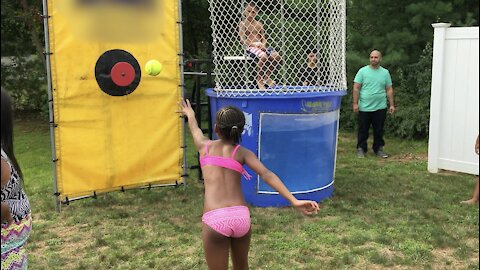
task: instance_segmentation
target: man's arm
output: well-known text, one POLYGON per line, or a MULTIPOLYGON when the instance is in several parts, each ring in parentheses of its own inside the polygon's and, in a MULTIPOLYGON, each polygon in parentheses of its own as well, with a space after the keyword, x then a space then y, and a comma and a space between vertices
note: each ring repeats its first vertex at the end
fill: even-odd
POLYGON ((248 44, 246 44, 246 38, 245 29, 245 25, 243 21, 241 21, 238 26, 238 32, 240 39, 240 41, 242 45, 247 45, 248 47, 248 44))
POLYGON ((259 32, 261 36, 261 43, 262 43, 264 48, 268 47, 267 46, 267 41, 265 35, 265 31, 262 23, 258 22, 259 32))
POLYGON ((390 106, 389 109, 390 114, 393 114, 395 112, 394 97, 394 91, 393 86, 389 86, 386 88, 387 98, 390 106))
POLYGON ((361 84, 354 82, 353 91, 353 111, 356 113, 360 112, 359 111, 358 103, 359 99, 359 93, 361 86, 361 84))

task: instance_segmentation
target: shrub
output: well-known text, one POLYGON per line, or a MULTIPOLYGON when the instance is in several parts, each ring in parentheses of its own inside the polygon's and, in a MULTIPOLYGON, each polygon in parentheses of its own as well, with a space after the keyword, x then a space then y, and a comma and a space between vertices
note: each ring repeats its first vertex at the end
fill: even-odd
POLYGON ((36 56, 30 56, 28 57, 2 57, 1 74, 1 86, 9 92, 12 97, 15 108, 15 110, 22 111, 39 111, 42 115, 47 116, 48 114, 48 93, 45 69, 41 60, 36 56))
POLYGON ((404 138, 426 139, 428 136, 430 113, 430 101, 433 47, 431 43, 427 43, 418 62, 404 67, 398 70, 401 87, 395 91, 397 111, 393 117, 388 118, 386 125, 386 130, 391 134, 404 138))

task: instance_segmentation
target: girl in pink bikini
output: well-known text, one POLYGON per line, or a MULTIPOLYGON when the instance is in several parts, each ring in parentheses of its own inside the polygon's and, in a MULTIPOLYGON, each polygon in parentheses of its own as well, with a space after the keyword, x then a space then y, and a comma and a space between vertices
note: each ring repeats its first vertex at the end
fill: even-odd
POLYGON ((204 179, 205 192, 202 237, 208 269, 228 269, 229 250, 232 250, 232 261, 234 269, 248 269, 248 255, 251 233, 249 209, 243 195, 240 182, 242 177, 249 181, 251 176, 244 170, 243 165, 245 164, 258 174, 264 181, 275 189, 302 213, 309 215, 318 213, 319 207, 315 201, 297 200, 274 173, 268 170, 259 160, 253 152, 239 145, 245 122, 244 113, 236 107, 228 106, 220 109, 216 114, 214 130, 218 136, 218 140, 210 140, 204 136, 196 121, 194 112, 188 100, 181 102, 182 112, 188 119, 188 125, 193 137, 194 143, 200 154, 200 161, 204 179))

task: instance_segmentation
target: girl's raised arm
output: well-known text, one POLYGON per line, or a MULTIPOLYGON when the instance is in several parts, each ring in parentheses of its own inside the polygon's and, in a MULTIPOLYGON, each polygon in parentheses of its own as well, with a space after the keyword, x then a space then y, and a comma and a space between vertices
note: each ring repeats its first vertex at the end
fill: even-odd
POLYGON ((184 100, 182 98, 182 101, 178 103, 181 107, 181 111, 178 111, 188 118, 188 126, 193 138, 195 146, 197 149, 199 151, 204 148, 205 144, 205 142, 209 140, 207 137, 205 137, 202 131, 198 126, 198 125, 197 121, 195 117, 195 113, 192 108, 189 100, 188 99, 184 100))

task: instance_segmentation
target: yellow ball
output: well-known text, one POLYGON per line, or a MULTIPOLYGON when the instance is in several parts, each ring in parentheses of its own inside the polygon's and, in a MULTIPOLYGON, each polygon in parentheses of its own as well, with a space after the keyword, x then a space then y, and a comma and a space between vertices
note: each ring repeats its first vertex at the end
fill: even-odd
POLYGON ((150 60, 146 63, 145 68, 145 70, 148 75, 152 76, 156 76, 161 72, 163 67, 161 63, 159 61, 155 60, 150 60))

